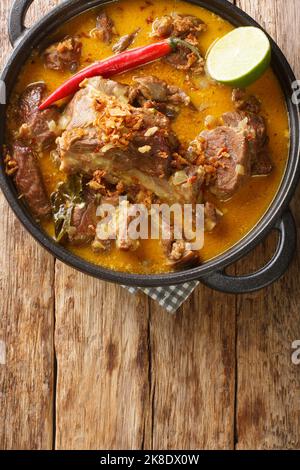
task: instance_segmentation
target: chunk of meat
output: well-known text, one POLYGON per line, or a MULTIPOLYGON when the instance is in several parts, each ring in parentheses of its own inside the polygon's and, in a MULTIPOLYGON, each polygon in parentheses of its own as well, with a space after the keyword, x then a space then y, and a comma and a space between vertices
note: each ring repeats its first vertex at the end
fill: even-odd
POLYGON ((180 109, 178 105, 174 105, 167 102, 159 102, 148 100, 146 100, 143 105, 146 108, 150 109, 154 109, 158 111, 168 117, 169 119, 174 120, 177 116, 180 111, 180 109))
POLYGON ((259 114, 261 110, 261 104, 257 98, 253 95, 248 95, 245 90, 241 89, 234 89, 232 93, 232 100, 237 111, 244 111, 256 114, 259 114))
POLYGON ((165 59, 165 61, 178 70, 181 70, 185 72, 191 72, 195 75, 201 75, 204 71, 205 64, 205 60, 197 55, 188 48, 183 45, 178 46, 176 51, 168 55, 165 59))
POLYGON ((102 12, 97 18, 96 22, 96 26, 90 33, 91 37, 96 38, 104 42, 105 43, 110 44, 112 40, 113 37, 117 34, 116 31, 113 20, 105 13, 107 12, 102 12))
POLYGON ((248 142, 243 133, 238 132, 234 129, 225 126, 221 126, 209 131, 203 131, 197 139, 191 143, 188 151, 190 159, 195 158, 203 168, 208 177, 205 181, 209 187, 210 191, 222 200, 227 200, 234 194, 250 174, 250 155, 248 142))
POLYGON ((43 111, 39 111, 38 107, 42 102, 46 92, 46 85, 43 81, 29 85, 24 91, 19 100, 16 112, 20 126, 19 133, 19 139, 27 143, 27 144, 35 146, 38 150, 47 149, 53 144, 57 136, 57 129, 56 125, 60 114, 56 107, 52 107, 43 111))
POLYGON ((208 163, 217 156, 216 178, 210 186, 210 191, 221 199, 228 199, 236 192, 250 174, 250 156, 248 143, 243 134, 236 132, 233 128, 225 127, 219 127, 211 131, 205 131, 200 134, 205 141, 204 153, 208 163))
POLYGON ((229 126, 236 129, 240 132, 243 132, 248 141, 251 160, 251 173, 253 176, 270 174, 273 166, 269 155, 267 129, 265 121, 262 116, 252 113, 240 111, 239 112, 225 113, 222 117, 224 123, 229 126))
POLYGON ((262 149, 261 151, 256 154, 254 158, 252 158, 251 163, 251 172, 252 176, 265 176, 269 175, 272 171, 273 170, 273 166, 269 153, 267 149, 262 149))
POLYGON ((79 66, 81 56, 82 48, 82 43, 76 38, 70 37, 66 37, 63 41, 55 43, 46 49, 44 53, 44 60, 45 66, 49 69, 60 71, 64 71, 68 70, 72 72, 76 72, 79 66))
POLYGON ((160 79, 154 76, 141 77, 134 77, 134 82, 136 85, 136 91, 142 95, 141 100, 145 99, 150 100, 156 102, 169 102, 176 105, 184 104, 184 105, 188 106, 191 102, 190 98, 183 90, 176 86, 168 85, 166 81, 160 79))
POLYGON ((81 245, 86 244, 90 242, 95 238, 97 221, 96 213, 97 207, 96 199, 94 193, 91 191, 86 190, 84 196, 84 204, 79 204, 75 206, 74 210, 72 215, 71 226, 68 231, 68 236, 69 242, 73 245, 81 245))
POLYGON ((140 245, 139 240, 133 240, 129 238, 118 238, 116 242, 116 246, 119 250, 124 251, 136 251, 140 245))
POLYGON ((152 24, 152 37, 163 38, 167 38, 171 36, 174 30, 173 23, 173 19, 171 15, 165 15, 165 16, 158 18, 155 19, 152 24))
MULTIPOLYGON (((207 27, 205 23, 197 17, 190 15, 182 15, 175 13, 165 16, 155 19, 152 25, 152 36, 162 38, 173 37, 177 37, 184 40, 197 48, 198 43, 198 39, 201 32, 206 31, 207 27)), ((175 68, 187 72, 192 72, 195 74, 202 74, 204 70, 205 61, 200 55, 193 52, 187 47, 183 45, 179 45, 176 51, 168 55, 165 59, 165 61, 175 68)))
POLYGON ((191 36, 195 36, 198 37, 201 32, 206 31, 207 27, 205 23, 200 19, 194 16, 190 15, 183 15, 175 13, 170 14, 172 15, 166 15, 162 17, 155 19, 152 25, 152 36, 160 38, 166 38, 171 36, 183 38, 184 39, 191 36))
POLYGON ((263 117, 255 114, 239 111, 241 112, 231 112, 223 114, 222 119, 225 125, 236 129, 242 132, 244 132, 248 139, 252 143, 255 148, 254 150, 257 151, 261 150, 266 144, 268 140, 266 126, 265 121, 263 117))
POLYGON ((160 127, 159 119, 156 119, 150 127, 148 126, 138 132, 136 132, 128 146, 130 165, 134 164, 136 168, 150 176, 165 178, 170 176, 171 170, 171 156, 173 151, 177 150, 178 146, 178 142, 174 135, 168 135, 163 128, 160 127), (157 131, 153 135, 149 134, 152 129, 157 131))
POLYGON ((180 109, 180 105, 192 106, 190 98, 183 90, 175 86, 169 85, 165 81, 153 76, 148 76, 144 77, 134 77, 134 84, 131 88, 130 97, 131 103, 136 106, 143 106, 147 108, 154 108, 172 119, 177 115, 180 109))
POLYGON ((112 48, 113 52, 116 53, 120 53, 124 51, 130 47, 132 45, 136 38, 140 30, 140 28, 137 29, 131 33, 121 37, 117 42, 112 48))
POLYGON ((26 147, 17 142, 13 145, 12 152, 12 159, 15 161, 17 170, 14 175, 15 183, 19 193, 25 200, 32 214, 38 219, 44 218, 50 215, 51 211, 51 207, 47 196, 42 177, 35 155, 29 147, 26 147))
POLYGON ((171 238, 170 240, 162 240, 162 245, 170 266, 174 269, 178 270, 183 269, 191 268, 199 265, 200 261, 199 255, 198 251, 191 250, 189 243, 184 240, 175 240, 171 238))
POLYGON ((218 223, 222 216, 222 212, 217 209, 215 205, 211 202, 206 202, 204 206, 204 225, 205 231, 210 232, 216 227, 218 223))
MULTIPOLYGON (((188 228, 188 224, 185 224, 184 231, 184 236, 180 236, 182 220, 180 215, 179 218, 174 214, 172 223, 168 215, 166 218, 162 213, 159 222, 159 229, 162 235, 160 242, 169 264, 174 269, 180 269, 191 268, 199 264, 200 260, 198 250, 192 249, 193 245, 187 239, 186 231, 188 228), (176 231, 176 224, 180 231, 180 232, 175 235, 176 231)), ((190 233, 191 238, 194 238, 194 233, 190 233)), ((153 224, 153 218, 151 222, 153 224)))

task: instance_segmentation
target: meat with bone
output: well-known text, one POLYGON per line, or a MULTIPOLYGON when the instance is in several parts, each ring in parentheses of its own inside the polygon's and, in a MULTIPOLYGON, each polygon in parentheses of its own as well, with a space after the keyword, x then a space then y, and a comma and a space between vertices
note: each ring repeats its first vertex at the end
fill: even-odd
MULTIPOLYGON (((129 170, 134 167, 145 172, 150 176, 163 177, 168 176, 170 172, 170 160, 172 150, 177 148, 177 140, 170 130, 168 121, 166 117, 150 110, 128 107, 102 94, 97 96, 98 101, 94 101, 94 108, 90 107, 92 122, 86 122, 86 127, 76 127, 68 126, 66 130, 58 140, 59 148, 62 160, 62 169, 67 172, 75 172, 82 171, 88 174, 100 168, 102 159, 107 160, 107 165, 115 166, 116 170, 123 171, 129 170), (95 109, 100 108, 99 112, 95 109)), ((79 99, 74 108, 77 116, 80 111, 80 106, 84 103, 79 99)))
POLYGON ((50 215, 51 209, 37 161, 35 156, 30 147, 23 146, 22 144, 17 142, 13 145, 11 159, 16 163, 16 171, 14 174, 15 183, 19 193, 25 200, 32 214, 38 219, 44 218, 50 215))
MULTIPOLYGON (((186 187, 173 185, 170 177, 172 170, 171 162, 173 153, 178 149, 178 141, 171 128, 169 119, 162 114, 151 109, 141 108, 136 108, 118 99, 113 95, 108 95, 103 92, 106 81, 100 77, 96 77, 85 82, 82 89, 76 94, 63 115, 59 125, 66 130, 57 141, 62 170, 70 174, 80 172, 90 175, 96 170, 101 169, 106 171, 112 176, 118 178, 126 184, 134 184, 138 183, 155 194, 164 201, 183 201, 194 191, 188 192, 186 187)), ((193 178, 189 178, 189 169, 187 169, 186 185, 197 188, 202 174, 194 174, 193 178)), ((112 81, 108 83, 110 91, 117 88, 111 86, 112 81)))
POLYGON ((55 43, 46 49, 44 53, 44 61, 46 67, 53 70, 64 71, 68 70, 72 72, 76 72, 79 66, 81 55, 82 48, 82 44, 77 38, 67 37, 63 41, 55 43))
POLYGON ((54 143, 57 136, 57 129, 56 125, 60 114, 56 106, 43 111, 39 111, 38 107, 42 102, 46 92, 46 86, 44 82, 38 82, 32 84, 27 87, 21 96, 18 103, 18 107, 16 111, 18 117, 18 121, 20 125, 19 134, 19 139, 29 145, 33 145, 37 150, 41 150, 49 148, 54 143))

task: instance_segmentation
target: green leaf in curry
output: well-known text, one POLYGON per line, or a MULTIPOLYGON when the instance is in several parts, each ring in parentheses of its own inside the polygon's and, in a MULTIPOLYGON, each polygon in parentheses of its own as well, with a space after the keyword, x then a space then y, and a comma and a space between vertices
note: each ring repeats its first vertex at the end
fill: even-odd
POLYGON ((65 182, 59 183, 56 191, 51 196, 51 201, 53 217, 55 228, 55 236, 57 241, 61 242, 68 233, 71 227, 72 217, 75 206, 85 203, 83 196, 82 176, 78 175, 73 175, 65 182))

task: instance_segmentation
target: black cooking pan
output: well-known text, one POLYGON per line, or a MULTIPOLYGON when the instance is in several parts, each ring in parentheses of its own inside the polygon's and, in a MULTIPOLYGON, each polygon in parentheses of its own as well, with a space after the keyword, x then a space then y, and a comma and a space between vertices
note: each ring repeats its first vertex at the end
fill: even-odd
MULTIPOLYGON (((137 275, 117 272, 94 265, 72 254, 44 233, 19 199, 12 180, 5 174, 3 160, 1 161, 0 178, 0 185, 11 207, 19 219, 34 238, 57 258, 83 272, 101 279, 130 286, 152 287, 178 284, 194 280, 199 280, 211 287, 229 293, 242 293, 254 291, 263 288, 277 280, 287 269, 296 249, 296 233, 294 220, 288 208, 289 203, 294 193, 298 181, 300 169, 299 160, 299 106, 292 103, 293 85, 295 77, 285 57, 273 40, 270 38, 272 45, 272 66, 281 84, 285 97, 290 120, 291 136, 289 159, 282 183, 274 200, 267 212, 249 234, 228 251, 201 266, 193 269, 161 275, 137 275), (258 272, 243 276, 228 276, 225 272, 226 268, 252 250, 273 228, 279 232, 278 246, 272 259, 258 272)), ((14 50, 0 78, 5 82, 8 98, 12 90, 21 67, 33 49, 46 41, 59 26, 76 15, 91 8, 109 2, 98 0, 67 0, 55 8, 28 31, 24 26, 24 19, 29 6, 35 0, 16 0, 13 5, 9 21, 9 37, 14 50)), ((252 18, 226 0, 194 0, 193 3, 211 10, 237 26, 246 25, 259 26, 252 18)), ((4 144, 4 135, 6 106, 1 104, 0 135, 0 144, 4 144)))

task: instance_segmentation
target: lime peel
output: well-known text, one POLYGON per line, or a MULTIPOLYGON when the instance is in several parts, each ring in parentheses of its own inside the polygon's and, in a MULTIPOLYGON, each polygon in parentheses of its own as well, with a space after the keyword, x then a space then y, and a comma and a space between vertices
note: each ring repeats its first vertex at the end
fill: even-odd
POLYGON ((271 47, 270 42, 267 36, 261 29, 251 26, 249 27, 240 27, 233 30, 217 41, 211 47, 207 56, 206 66, 208 74, 215 80, 226 85, 243 88, 250 85, 260 78, 270 65, 271 57, 271 47))

